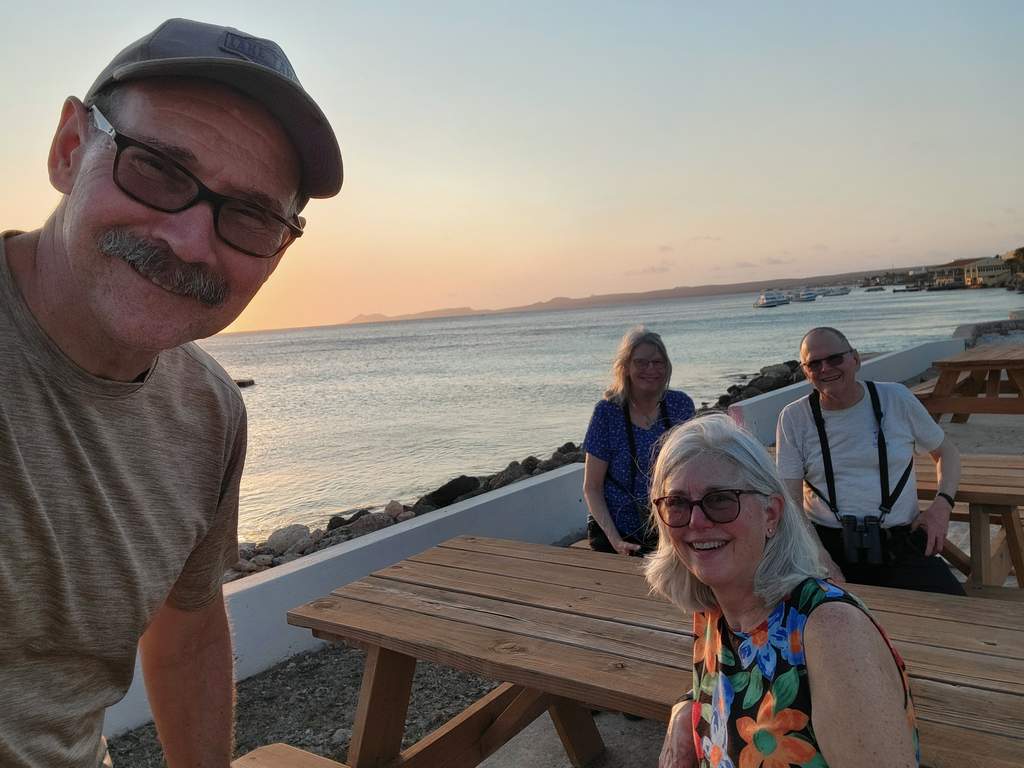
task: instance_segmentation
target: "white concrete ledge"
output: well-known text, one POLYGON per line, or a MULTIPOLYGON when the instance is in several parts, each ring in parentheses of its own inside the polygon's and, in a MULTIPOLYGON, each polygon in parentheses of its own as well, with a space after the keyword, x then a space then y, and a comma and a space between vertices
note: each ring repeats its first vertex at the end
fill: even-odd
MULTIPOLYGON (((458 535, 479 535, 548 544, 584 526, 587 512, 582 496, 583 464, 575 463, 369 534, 225 585, 224 592, 233 632, 236 679, 244 679, 296 654, 322 645, 308 630, 291 627, 286 622, 286 611, 343 585, 458 535)), ((145 692, 140 663, 136 663, 136 675, 126 697, 107 710, 103 732, 109 737, 150 722, 152 718, 145 692)))
MULTIPOLYGON (((884 354, 863 362, 857 378, 864 380, 891 381, 900 382, 921 374, 928 369, 933 361, 963 352, 965 344, 962 337, 921 344, 906 350, 884 354)), ((810 385, 804 381, 730 405, 727 412, 735 421, 749 430, 765 445, 772 445, 775 441, 775 432, 778 415, 785 406, 810 392, 810 385)))

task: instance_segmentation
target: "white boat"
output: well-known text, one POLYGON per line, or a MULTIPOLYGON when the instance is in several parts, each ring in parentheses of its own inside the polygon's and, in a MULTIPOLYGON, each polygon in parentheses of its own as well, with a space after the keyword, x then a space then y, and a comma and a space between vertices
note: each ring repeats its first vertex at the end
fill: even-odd
POLYGON ((828 286, 814 289, 819 296, 839 296, 848 295, 851 290, 848 286, 828 286))
POLYGON ((802 288, 798 290, 791 292, 788 296, 792 302, 806 303, 815 301, 819 294, 809 288, 802 288))
POLYGON ((756 308, 770 308, 787 304, 791 301, 782 292, 771 289, 765 289, 760 294, 758 298, 753 305, 756 308))

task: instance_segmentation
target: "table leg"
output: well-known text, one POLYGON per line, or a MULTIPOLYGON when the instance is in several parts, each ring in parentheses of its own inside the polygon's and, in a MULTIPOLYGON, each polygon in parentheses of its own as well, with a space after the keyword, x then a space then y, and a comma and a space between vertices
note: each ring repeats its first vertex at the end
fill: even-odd
POLYGON ((583 768, 603 753, 605 746, 590 711, 577 702, 558 697, 552 697, 549 712, 572 765, 576 768, 583 768))
MULTIPOLYGON (((959 377, 959 370, 948 369, 942 371, 939 376, 931 395, 931 399, 936 399, 948 397, 955 391, 959 377)), ((940 421, 942 413, 933 413, 932 415, 936 422, 940 421)), ((926 400, 925 405, 929 406, 926 400)))
POLYGON ((1013 565, 1015 577, 1019 588, 1024 588, 1024 533, 1019 512, 1016 508, 1010 508, 1009 512, 1004 512, 1002 516, 1002 522, 1011 561, 1013 565))
POLYGON ((1009 573, 1013 547, 1010 531, 1003 527, 993 541, 990 529, 990 516, 997 516, 1002 523, 1004 514, 1015 514, 1015 509, 1004 505, 985 505, 971 503, 970 508, 971 573, 968 580, 969 584, 983 586, 1001 586, 1009 573))
POLYGON ((1020 398, 1024 398, 1024 369, 1008 369, 1007 372, 1009 380, 1015 387, 1016 392, 1020 398))
POLYGON ((348 764, 353 768, 377 768, 394 760, 400 753, 416 660, 403 654, 375 646, 368 650, 358 704, 355 715, 355 723, 348 754, 348 764))
MULTIPOLYGON (((972 372, 970 378, 964 381, 960 388, 960 393, 969 397, 977 397, 985 388, 986 376, 986 372, 982 370, 977 370, 972 372)), ((966 413, 954 413, 951 419, 951 423, 965 423, 968 421, 970 414, 966 413)))

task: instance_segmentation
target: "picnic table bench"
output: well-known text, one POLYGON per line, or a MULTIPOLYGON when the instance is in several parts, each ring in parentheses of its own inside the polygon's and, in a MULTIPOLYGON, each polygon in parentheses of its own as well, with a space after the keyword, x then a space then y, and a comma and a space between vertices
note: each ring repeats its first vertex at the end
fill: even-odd
MULTIPOLYGON (((368 650, 347 764, 354 768, 456 766, 467 768, 477 765, 543 712, 550 713, 573 766, 589 765, 604 747, 589 710, 596 707, 667 721, 673 701, 691 685, 692 619, 649 593, 637 559, 588 551, 465 536, 413 556, 289 612, 289 623, 310 629, 318 638, 355 644, 368 650), (502 684, 466 711, 403 752, 401 744, 416 659, 440 663, 498 681, 502 684)), ((906 658, 916 705, 924 765, 936 768, 975 766, 1018 768, 1024 764, 1024 613, 1016 604, 859 586, 855 587, 906 658)), ((337 763, 251 763, 251 768, 278 766, 321 768, 337 763)))

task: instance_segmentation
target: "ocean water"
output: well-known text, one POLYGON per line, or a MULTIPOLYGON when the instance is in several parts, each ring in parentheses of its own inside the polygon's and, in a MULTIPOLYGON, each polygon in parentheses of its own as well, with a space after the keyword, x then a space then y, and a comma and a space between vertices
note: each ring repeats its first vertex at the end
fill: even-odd
POLYGON ((332 514, 364 506, 379 507, 394 498, 408 503, 458 474, 489 474, 532 453, 542 458, 566 441, 582 441, 592 409, 608 382, 612 356, 625 329, 640 322, 663 335, 674 366, 671 386, 688 392, 697 404, 714 401, 739 375, 797 356, 797 343, 806 330, 819 324, 839 327, 862 352, 886 352, 949 336, 961 323, 1005 319, 1009 310, 1024 307, 1024 298, 1000 289, 902 294, 868 293, 855 289, 850 295, 767 309, 753 309, 754 293, 555 312, 539 312, 220 335, 201 342, 235 378, 254 378, 256 385, 242 390, 249 414, 249 450, 241 490, 240 539, 259 540, 286 523, 323 525, 332 514))

